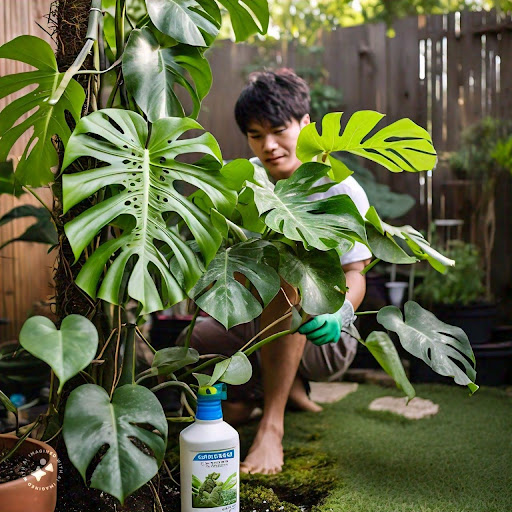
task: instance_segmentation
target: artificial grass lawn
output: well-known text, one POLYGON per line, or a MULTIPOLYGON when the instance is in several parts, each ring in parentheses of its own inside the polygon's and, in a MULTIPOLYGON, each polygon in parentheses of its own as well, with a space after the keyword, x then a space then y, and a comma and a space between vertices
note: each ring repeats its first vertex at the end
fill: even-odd
MULTIPOLYGON (((287 413, 284 446, 290 458, 296 457, 298 448, 328 456, 335 476, 331 491, 313 512, 512 512, 512 394, 496 388, 482 388, 470 398, 466 388, 438 385, 415 385, 417 396, 430 399, 441 406, 439 412, 435 417, 419 420, 409 420, 386 412, 368 411, 367 406, 376 398, 387 395, 401 396, 400 391, 360 383, 358 390, 335 404, 325 405, 322 413, 287 413)), ((254 426, 240 432, 246 447, 254 430, 254 426)), ((267 477, 266 485, 272 487, 272 479, 280 477, 267 477)))

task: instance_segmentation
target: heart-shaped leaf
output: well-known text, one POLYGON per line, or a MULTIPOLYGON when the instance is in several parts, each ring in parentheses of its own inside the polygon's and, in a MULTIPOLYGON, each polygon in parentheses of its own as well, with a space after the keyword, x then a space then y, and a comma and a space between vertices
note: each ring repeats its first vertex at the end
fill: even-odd
POLYGON ((152 364, 152 368, 157 370, 158 375, 168 375, 190 364, 196 363, 199 359, 199 353, 193 348, 180 347, 176 346, 177 347, 170 347, 162 349, 156 352, 152 364))
POLYGON ((279 273, 285 281, 299 289, 303 308, 306 313, 313 315, 318 315, 326 313, 333 313, 339 310, 345 301, 346 284, 345 277, 338 254, 333 250, 325 252, 316 250, 306 251, 299 246, 296 251, 284 244, 279 244, 280 259, 279 268, 279 273))
POLYGON ((335 183, 315 184, 329 172, 329 166, 317 163, 308 163, 302 165, 291 177, 279 181, 274 187, 265 176, 255 174, 256 183, 247 183, 254 192, 254 199, 260 215, 266 214, 264 220, 266 225, 275 231, 283 234, 289 239, 303 242, 307 249, 313 247, 324 251, 338 247, 341 243, 348 251, 356 240, 366 244, 366 237, 364 222, 351 198, 347 195, 335 195, 322 200, 312 201, 309 196, 329 189, 335 183))
POLYGON ((42 316, 35 316, 30 318, 24 323, 19 336, 20 343, 28 352, 47 363, 53 370, 59 379, 59 394, 67 381, 89 365, 94 358, 98 347, 98 333, 93 323, 83 316, 73 314, 65 317, 59 331, 50 319, 42 316))
POLYGON ((6 241, 0 245, 0 249, 16 241, 34 242, 55 245, 58 241, 57 232, 48 209, 41 207, 37 207, 33 205, 22 205, 14 208, 0 218, 0 226, 16 219, 27 217, 36 217, 36 222, 27 228, 20 236, 6 241))
POLYGON ((22 184, 37 187, 50 183, 54 177, 51 168, 60 162, 52 140, 56 134, 66 146, 71 132, 65 118, 65 111, 69 112, 75 120, 79 119, 85 98, 85 91, 75 80, 71 80, 63 94, 55 105, 50 105, 48 101, 59 85, 64 75, 59 72, 53 51, 49 44, 38 37, 22 35, 0 46, 0 58, 11 59, 34 66, 37 70, 0 77, 0 98, 30 86, 37 84, 37 88, 10 103, 0 112, 0 161, 4 161, 18 139, 31 129, 33 131, 17 166, 15 175, 18 182, 22 184), (25 119, 21 119, 32 110, 34 111, 25 119))
POLYGON ((228 329, 236 325, 248 322, 258 316, 263 310, 262 306, 249 289, 235 279, 235 273, 242 274, 250 281, 260 296, 264 306, 268 305, 278 292, 280 288, 280 281, 276 269, 278 265, 279 257, 278 252, 271 243, 261 240, 250 240, 219 251, 205 273, 199 280, 191 293, 198 306, 221 323, 228 329))
POLYGON ((209 46, 217 36, 221 23, 220 12, 214 0, 146 0, 147 10, 153 24, 162 32, 182 43, 193 46, 209 46))
POLYGON ((166 418, 160 402, 150 390, 142 386, 128 384, 116 389, 111 400, 107 392, 97 385, 87 384, 75 389, 68 398, 64 416, 63 433, 69 458, 85 480, 87 469, 102 447, 109 446, 91 475, 90 486, 113 495, 123 503, 125 498, 150 480, 157 472, 164 458, 168 428, 166 418), (147 455, 137 446, 144 443, 154 456, 147 455), (149 424, 161 434, 139 427, 143 424, 149 424), (135 445, 132 439, 136 439, 139 444, 135 445))
POLYGON ((297 144, 297 157, 303 162, 309 162, 320 156, 323 162, 329 162, 332 167, 331 178, 338 182, 353 174, 344 163, 334 158, 331 153, 337 151, 345 151, 376 162, 393 172, 400 172, 405 171, 414 172, 432 170, 436 163, 437 157, 431 138, 427 131, 417 125, 409 119, 401 119, 382 129, 370 136, 378 123, 385 115, 374 111, 366 110, 354 113, 350 118, 342 134, 340 136, 340 124, 342 113, 330 113, 324 116, 322 123, 322 136, 318 133, 315 122, 304 127, 299 136, 297 144))
POLYGON ((472 394, 479 388, 474 382, 476 377, 475 364, 475 358, 467 336, 462 329, 442 322, 415 302, 409 301, 404 305, 405 321, 400 310, 394 306, 387 306, 381 309, 377 316, 377 321, 387 329, 397 333, 403 348, 416 357, 421 359, 440 375, 452 377, 457 384, 467 385, 472 394))
POLYGON ((212 386, 219 380, 228 384, 237 385, 244 384, 249 381, 252 375, 252 366, 246 355, 242 352, 236 352, 233 356, 216 364, 212 375, 207 385, 212 386))
POLYGON ((181 117, 185 116, 185 110, 176 92, 177 85, 181 87, 187 92, 193 103, 193 110, 189 116, 194 118, 198 115, 202 99, 206 96, 211 86, 212 78, 210 67, 208 62, 199 49, 182 44, 163 48, 148 27, 141 30, 134 29, 131 33, 123 55, 123 73, 128 89, 134 97, 138 105, 152 122, 164 117, 176 116, 181 117), (185 71, 189 73, 192 81, 186 80, 185 71))
POLYGON ((64 160, 64 168, 80 156, 89 156, 107 164, 103 167, 63 176, 64 211, 107 186, 121 185, 111 189, 111 195, 66 224, 65 229, 76 259, 101 229, 121 216, 132 216, 132 223, 126 225, 120 238, 107 241, 89 256, 76 281, 91 297, 95 297, 106 264, 113 259, 102 281, 98 296, 117 305, 123 298, 119 296, 122 279, 128 262, 132 257, 137 260, 128 281, 128 295, 143 305, 142 314, 163 309, 184 299, 201 274, 203 267, 213 259, 221 242, 221 234, 212 227, 210 217, 179 192, 175 185, 176 181, 184 181, 204 191, 218 210, 229 209, 236 201, 237 193, 229 188, 228 182, 220 173, 222 159, 217 142, 208 132, 195 138, 179 139, 188 130, 202 128, 195 120, 184 118, 164 118, 153 123, 150 137, 146 121, 136 113, 115 109, 108 109, 95 112, 81 119, 69 141, 64 160), (177 231, 168 227, 167 220, 172 213, 179 216, 188 227, 199 249, 199 253, 194 252, 182 239, 177 231), (207 167, 178 161, 176 157, 189 153, 203 153, 211 157, 207 167), (169 267, 167 250, 176 257, 179 272, 173 274, 169 267), (162 280, 158 289, 154 279, 162 280), (216 169, 212 167, 211 161, 217 161, 216 169))
POLYGON ((397 387, 405 392, 410 401, 416 394, 414 389, 407 377, 398 353, 394 344, 390 338, 385 332, 375 331, 368 336, 367 340, 363 343, 388 375, 389 375, 395 380, 397 387))

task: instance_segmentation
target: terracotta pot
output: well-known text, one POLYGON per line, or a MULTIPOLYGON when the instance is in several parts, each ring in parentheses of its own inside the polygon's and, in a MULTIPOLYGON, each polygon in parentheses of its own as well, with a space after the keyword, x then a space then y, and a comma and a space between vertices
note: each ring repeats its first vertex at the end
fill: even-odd
MULTIPOLYGON (((26 439, 17 451, 17 454, 26 455, 31 457, 39 457, 45 461, 40 470, 19 479, 0 484, 0 500, 2 512, 54 512, 57 498, 58 459, 55 450, 46 443, 32 439, 26 439)), ((0 435, 0 450, 12 448, 18 440, 15 435, 0 435)))

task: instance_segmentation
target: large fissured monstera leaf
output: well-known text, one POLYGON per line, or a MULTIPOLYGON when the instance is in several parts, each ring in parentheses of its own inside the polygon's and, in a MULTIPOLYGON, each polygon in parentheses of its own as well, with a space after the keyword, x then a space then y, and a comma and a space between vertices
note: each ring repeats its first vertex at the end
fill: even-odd
POLYGON ((141 30, 134 29, 131 33, 123 55, 123 73, 128 90, 132 93, 138 105, 148 117, 149 121, 154 122, 161 118, 173 116, 181 117, 185 116, 184 108, 175 90, 178 85, 185 89, 192 100, 193 110, 189 117, 197 117, 202 100, 209 91, 212 81, 211 69, 207 60, 198 48, 181 44, 169 47, 162 47, 148 27, 141 30), (185 77, 185 70, 189 72, 192 82, 185 77))
MULTIPOLYGON (((146 0, 148 13, 155 26, 162 32, 183 43, 193 46, 209 47, 218 34, 221 23, 221 16, 219 8, 214 0, 146 0)), ((257 32, 264 34, 268 30, 269 13, 267 0, 217 0, 229 13, 236 41, 246 40, 249 36, 257 32)))
POLYGON ((303 162, 308 162, 318 158, 323 162, 329 163, 332 167, 331 178, 339 182, 353 173, 345 164, 332 156, 332 152, 345 151, 376 162, 393 172, 400 172, 404 171, 414 172, 430 170, 434 167, 437 158, 429 133, 409 119, 401 119, 369 136, 384 115, 374 111, 367 110, 354 113, 350 118, 342 134, 340 136, 340 124, 342 113, 328 113, 322 120, 322 136, 316 130, 316 123, 312 123, 303 128, 299 136, 297 146, 297 157, 303 162))
POLYGON ((287 179, 278 181, 275 186, 264 176, 255 174, 255 183, 246 184, 254 191, 254 199, 260 215, 264 215, 265 224, 273 230, 283 234, 290 240, 301 241, 307 249, 312 247, 325 251, 330 249, 343 247, 343 252, 349 250, 355 241, 366 243, 366 236, 364 222, 351 198, 347 195, 336 195, 322 200, 312 201, 309 196, 329 189, 335 183, 315 184, 329 172, 329 167, 320 163, 308 163, 303 165, 287 179))
POLYGON ((455 266, 455 261, 443 255, 433 248, 423 235, 412 227, 408 225, 397 227, 388 224, 382 221, 379 216, 374 207, 372 205, 366 214, 368 242, 373 254, 378 258, 388 262, 404 264, 415 262, 416 258, 428 261, 433 268, 442 273, 446 273, 446 266, 455 266), (414 257, 407 255, 403 249, 395 242, 394 237, 403 240, 413 253, 414 257))
POLYGON ((8 104, 0 113, 0 161, 5 161, 13 146, 20 137, 33 128, 33 131, 17 166, 15 175, 18 183, 35 187, 43 186, 53 181, 54 177, 51 168, 58 164, 58 156, 51 139, 57 134, 65 146, 71 133, 65 118, 65 111, 69 112, 76 121, 79 117, 85 98, 85 91, 76 81, 71 80, 63 94, 55 105, 51 105, 47 102, 61 82, 64 74, 59 72, 53 51, 49 44, 37 37, 24 35, 6 43, 0 47, 0 58, 11 59, 34 66, 37 70, 0 77, 0 98, 37 84, 35 89, 8 104), (22 116, 34 110, 27 118, 22 120, 22 116))
POLYGON ((142 386, 128 384, 115 390, 111 400, 107 392, 99 386, 92 384, 85 384, 75 389, 70 395, 66 404, 63 427, 63 434, 69 458, 85 480, 88 467, 103 446, 109 447, 92 473, 90 486, 111 494, 123 502, 125 498, 146 483, 157 473, 165 454, 168 427, 166 418, 159 401, 150 390, 142 386), (132 438, 145 445, 150 449, 154 456, 147 455, 133 442, 132 438), (148 424, 157 429, 160 434, 141 428, 141 424, 148 424))
POLYGON ((64 211, 109 185, 111 195, 66 224, 65 229, 76 259, 102 228, 121 216, 132 216, 133 227, 127 227, 120 237, 105 242, 89 256, 76 281, 78 285, 92 297, 98 297, 118 305, 122 278, 128 262, 134 256, 135 263, 128 282, 128 295, 142 304, 142 314, 160 310, 183 299, 202 274, 203 268, 213 259, 221 242, 221 234, 212 227, 210 217, 177 191, 175 182, 184 181, 204 191, 217 209, 222 210, 236 201, 236 193, 228 187, 228 182, 219 172, 222 160, 217 142, 209 132, 191 139, 178 139, 189 129, 202 129, 197 122, 188 118, 164 118, 154 123, 149 137, 147 122, 135 112, 112 109, 95 112, 81 119, 68 143, 64 159, 64 169, 77 158, 87 156, 106 163, 103 167, 63 176, 64 211), (199 249, 202 259, 172 230, 166 224, 166 216, 172 213, 179 215, 187 225, 199 249), (210 159, 208 167, 180 162, 175 158, 189 153, 205 153, 210 159), (174 254, 179 272, 172 274, 166 256, 169 250, 174 254), (114 259, 104 277, 97 294, 97 289, 105 266, 110 259, 114 259), (151 272, 156 273, 161 283, 160 294, 151 272), (211 164, 212 159, 219 164, 216 171, 211 164))
POLYGON ((342 306, 345 298, 346 286, 345 276, 341 266, 339 256, 335 250, 324 252, 316 250, 307 251, 299 246, 296 251, 284 244, 279 244, 280 259, 279 272, 285 281, 299 289, 304 311, 311 315, 318 315, 337 312, 342 306))
POLYGON ((462 329, 442 322, 429 312, 413 301, 409 301, 404 305, 405 321, 400 310, 394 306, 387 306, 381 309, 377 316, 377 321, 387 329, 397 333, 403 348, 416 357, 421 359, 440 375, 453 377, 455 382, 460 385, 467 385, 472 394, 479 388, 474 382, 476 377, 475 364, 475 358, 467 336, 462 329))
POLYGON ((277 249, 269 242, 261 240, 250 240, 225 249, 221 249, 191 292, 198 306, 217 320, 227 329, 239 324, 248 322, 261 314, 263 308, 260 303, 244 285, 235 279, 235 273, 241 274, 243 278, 247 278, 252 284, 260 296, 265 307, 273 299, 280 289, 280 279, 275 269, 278 265, 279 257, 277 249))

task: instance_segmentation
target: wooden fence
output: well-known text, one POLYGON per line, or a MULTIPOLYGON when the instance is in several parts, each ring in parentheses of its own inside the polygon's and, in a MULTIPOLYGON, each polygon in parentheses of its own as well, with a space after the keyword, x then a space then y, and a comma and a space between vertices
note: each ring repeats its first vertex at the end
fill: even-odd
MULTIPOLYGON (((471 239, 468 228, 471 224, 468 194, 479 194, 475 188, 452 178, 446 159, 447 153, 457 149, 462 129, 484 117, 512 118, 512 17, 500 18, 494 12, 467 12, 406 18, 394 24, 395 37, 389 38, 385 24, 369 24, 344 28, 323 34, 321 41, 323 52, 305 52, 293 44, 282 43, 273 53, 274 65, 302 69, 322 66, 329 74, 328 84, 342 90, 344 101, 345 121, 352 112, 363 109, 374 109, 387 114, 384 123, 390 123, 407 116, 429 130, 440 156, 435 172, 418 174, 404 173, 397 175, 371 165, 379 181, 390 186, 392 190, 411 194, 417 199, 416 207, 402 220, 424 230, 434 218, 465 219, 466 240, 471 239)), ((212 90, 205 100, 200 122, 218 139, 225 158, 251 156, 246 140, 239 132, 233 117, 234 104, 245 81, 246 70, 257 60, 261 61, 268 49, 225 42, 210 51, 210 56, 214 78, 212 90)), ((512 179, 504 174, 497 190, 496 204, 498 221, 493 259, 493 290, 502 297, 512 279, 512 272, 508 256, 512 251, 512 207, 509 199, 512 193, 512 179)))
MULTIPOLYGON (((53 286, 51 282, 53 264, 55 257, 47 254, 47 247, 40 244, 30 243, 13 243, 0 251, 0 317, 9 320, 8 324, 0 325, 0 341, 15 339, 34 302, 45 300, 53 294, 53 286)), ((30 34, 39 36, 51 42, 49 37, 36 25, 36 21, 46 28, 46 21, 44 17, 50 10, 50 0, 1 0, 0 5, 0 45, 22 34, 30 34)), ((32 223, 34 219, 21 219, 0 227, 0 245, 5 241, 19 235, 32 223)), ((0 198, 0 217, 15 207, 24 204, 40 204, 27 193, 19 199, 3 194, 0 198)), ((30 70, 30 66, 15 61, 0 59, 0 76, 30 70)), ((21 155, 27 139, 23 138, 13 147, 11 158, 21 155)), ((48 201, 50 196, 47 190, 40 190, 41 197, 48 201)), ((5 98, 0 101, 0 109, 4 108, 8 102, 5 98)), ((16 96, 8 97, 9 103, 16 96)))
MULTIPOLYGON (((274 51, 276 66, 287 66, 297 69, 322 65, 329 73, 329 84, 343 91, 346 116, 359 109, 374 109, 387 114, 385 122, 392 122, 402 117, 409 117, 431 131, 436 149, 442 153, 456 149, 463 128, 487 115, 512 118, 512 22, 510 18, 498 19, 494 12, 464 12, 444 15, 414 17, 398 21, 394 26, 395 38, 387 37, 384 24, 364 25, 340 29, 321 35, 322 52, 303 52, 296 45, 283 43, 274 51)), ((250 153, 245 139, 239 132, 233 117, 234 104, 245 81, 245 70, 265 54, 266 48, 223 41, 208 52, 214 77, 212 90, 205 100, 200 120, 204 127, 213 133, 219 142, 225 158, 248 157, 250 153)), ((15 337, 23 320, 33 301, 46 298, 51 292, 50 282, 53 257, 46 256, 46 249, 32 244, 16 244, 3 250, 0 256, 0 316, 11 318, 11 325, 0 327, 0 340, 15 337)), ((417 198, 417 206, 405 220, 420 228, 425 228, 429 219, 442 215, 464 218, 468 212, 451 211, 450 175, 442 159, 436 171, 429 176, 404 173, 397 175, 375 168, 378 180, 398 192, 407 192, 417 198)), ((45 25, 43 15, 49 10, 50 0, 3 0, 0 4, 0 44, 22 33, 45 36, 33 20, 45 25)), ((508 199, 512 192, 511 179, 504 179, 498 188, 497 202, 499 219, 495 251, 495 289, 499 295, 512 277, 508 256, 512 251, 510 232, 512 213, 508 199)), ((20 220, 14 226, 0 227, 0 242, 24 229, 28 223, 20 220)), ((25 195, 21 201, 0 197, 0 215, 21 202, 34 202, 25 195)), ((21 71, 25 66, 8 61, 0 61, 0 74, 21 71)), ((13 154, 19 154, 19 144, 13 154)))

